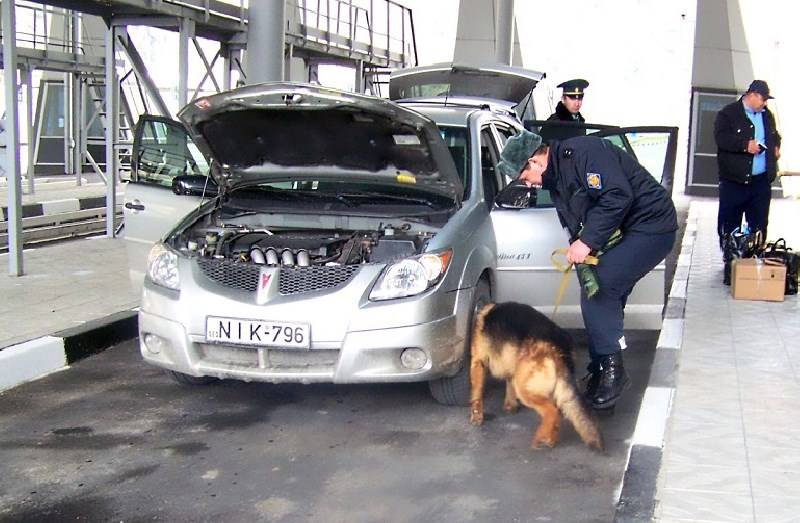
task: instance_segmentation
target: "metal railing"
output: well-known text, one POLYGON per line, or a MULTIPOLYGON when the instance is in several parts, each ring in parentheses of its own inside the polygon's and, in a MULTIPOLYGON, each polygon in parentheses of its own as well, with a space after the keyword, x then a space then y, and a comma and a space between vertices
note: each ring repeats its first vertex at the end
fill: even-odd
POLYGON ((295 11, 287 17, 291 20, 293 16, 303 39, 332 47, 337 47, 347 50, 353 50, 359 47, 365 49, 376 62, 382 59, 388 62, 399 57, 403 63, 417 65, 417 53, 413 22, 412 10, 392 0, 287 0, 286 7, 295 11))

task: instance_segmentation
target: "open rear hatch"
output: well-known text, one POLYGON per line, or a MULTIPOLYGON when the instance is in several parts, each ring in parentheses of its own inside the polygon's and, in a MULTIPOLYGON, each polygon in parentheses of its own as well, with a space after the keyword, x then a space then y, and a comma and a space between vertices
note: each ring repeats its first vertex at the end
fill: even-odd
POLYGON ((544 73, 511 66, 495 65, 478 67, 453 64, 440 64, 429 66, 397 70, 390 75, 390 100, 437 97, 472 97, 496 100, 513 105, 521 103, 544 77, 544 73))

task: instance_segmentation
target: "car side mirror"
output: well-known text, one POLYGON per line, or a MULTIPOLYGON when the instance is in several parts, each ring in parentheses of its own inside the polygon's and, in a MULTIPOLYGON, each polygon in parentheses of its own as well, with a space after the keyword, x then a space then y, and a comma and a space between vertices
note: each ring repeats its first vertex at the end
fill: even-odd
POLYGON ((212 178, 206 176, 196 175, 180 175, 174 177, 172 181, 172 192, 178 195, 186 195, 214 197, 218 195, 218 186, 212 178))
POLYGON ((500 191, 495 199, 496 206, 505 209, 523 209, 532 207, 536 207, 538 192, 536 188, 529 188, 522 182, 515 180, 500 191))

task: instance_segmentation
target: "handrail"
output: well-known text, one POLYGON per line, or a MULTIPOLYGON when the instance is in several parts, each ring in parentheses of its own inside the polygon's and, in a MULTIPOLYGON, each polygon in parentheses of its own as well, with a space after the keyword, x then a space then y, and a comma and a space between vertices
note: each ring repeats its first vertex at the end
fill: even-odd
POLYGON ((290 0, 286 5, 295 11, 298 27, 293 34, 291 26, 289 33, 300 37, 304 40, 324 45, 329 49, 334 46, 341 47, 343 41, 347 41, 352 50, 356 43, 367 49, 374 61, 384 61, 388 64, 394 56, 400 56, 403 62, 416 65, 418 63, 416 42, 412 11, 395 0, 370 0, 368 7, 355 5, 353 0, 290 0), (376 7, 385 11, 385 24, 381 23, 381 30, 376 23, 376 7), (413 57, 408 56, 413 52, 413 57))

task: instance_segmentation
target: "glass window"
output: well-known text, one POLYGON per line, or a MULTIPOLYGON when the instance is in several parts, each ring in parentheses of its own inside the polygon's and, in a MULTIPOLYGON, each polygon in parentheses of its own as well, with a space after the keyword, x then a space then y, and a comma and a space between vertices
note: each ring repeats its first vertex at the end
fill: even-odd
POLYGON ((191 140, 183 127, 178 125, 162 121, 147 121, 143 126, 139 143, 137 163, 137 180, 152 183, 171 188, 173 177, 180 175, 208 175, 209 167, 205 157, 191 140))
POLYGON ((465 200, 469 197, 471 178, 469 175, 470 171, 470 160, 468 135, 466 127, 446 126, 440 126, 440 133, 454 160, 458 174, 464 188, 464 193, 461 199, 465 200))
POLYGON ((486 128, 481 131, 480 139, 481 143, 481 172, 484 194, 484 200, 489 204, 493 203, 496 195, 499 191, 496 166, 499 160, 499 156, 491 132, 490 128, 486 128))

